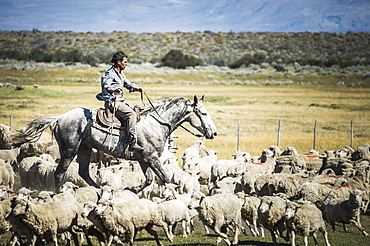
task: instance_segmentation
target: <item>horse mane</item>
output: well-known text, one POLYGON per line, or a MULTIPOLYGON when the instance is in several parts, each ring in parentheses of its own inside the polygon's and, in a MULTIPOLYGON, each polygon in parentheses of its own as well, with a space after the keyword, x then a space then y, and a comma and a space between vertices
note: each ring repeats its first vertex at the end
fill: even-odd
POLYGON ((141 116, 145 116, 144 117, 148 115, 152 112, 155 111, 159 112, 166 111, 170 108, 177 104, 184 102, 190 102, 190 100, 184 97, 178 97, 174 98, 167 98, 161 101, 156 101, 151 104, 155 107, 154 108, 150 105, 145 107, 141 112, 141 116))

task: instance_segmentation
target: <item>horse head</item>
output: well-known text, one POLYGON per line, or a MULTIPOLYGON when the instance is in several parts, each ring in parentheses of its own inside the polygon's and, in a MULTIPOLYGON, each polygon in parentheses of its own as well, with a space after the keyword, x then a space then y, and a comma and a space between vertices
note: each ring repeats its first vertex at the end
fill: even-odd
POLYGON ((197 98, 197 96, 194 96, 194 101, 192 105, 192 112, 189 117, 189 123, 200 132, 201 132, 206 139, 213 139, 216 135, 217 137, 217 131, 214 123, 209 113, 206 108, 203 104, 204 96, 200 99, 197 98))

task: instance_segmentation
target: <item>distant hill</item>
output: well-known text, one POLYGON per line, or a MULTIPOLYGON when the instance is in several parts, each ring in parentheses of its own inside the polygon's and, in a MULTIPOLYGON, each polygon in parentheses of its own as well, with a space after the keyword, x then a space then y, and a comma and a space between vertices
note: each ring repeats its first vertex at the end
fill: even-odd
POLYGON ((214 65, 225 66, 245 56, 260 57, 259 62, 265 62, 290 63, 297 62, 302 65, 306 64, 324 66, 329 66, 337 64, 341 66, 350 66, 358 64, 370 65, 370 50, 368 44, 370 37, 370 33, 364 32, 333 33, 319 32, 280 33, 276 32, 241 32, 215 33, 210 31, 198 32, 148 33, 112 32, 108 33, 104 32, 98 33, 86 32, 43 32, 35 30, 32 31, 0 31, 0 58, 10 58, 20 60, 79 62, 87 63, 93 65, 99 63, 109 63, 112 54, 118 50, 124 50, 129 56, 130 62, 137 63, 146 62, 157 63, 171 50, 179 50, 186 54, 199 58, 207 65, 214 65))

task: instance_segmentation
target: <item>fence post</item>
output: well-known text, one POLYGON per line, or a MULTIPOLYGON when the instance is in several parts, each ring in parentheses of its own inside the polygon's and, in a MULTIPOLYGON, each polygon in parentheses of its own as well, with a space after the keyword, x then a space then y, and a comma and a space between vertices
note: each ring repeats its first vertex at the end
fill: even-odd
POLYGON ((240 119, 238 119, 238 126, 237 141, 237 151, 240 151, 240 119))
POLYGON ((314 125, 314 136, 313 145, 313 149, 316 150, 316 139, 317 125, 317 120, 315 120, 314 125))
POLYGON ((279 119, 278 124, 278 129, 277 142, 277 146, 280 147, 280 139, 281 125, 281 119, 279 119))
POLYGON ((350 125, 350 147, 353 148, 353 141, 354 127, 353 120, 351 120, 350 125))
POLYGON ((10 115, 10 118, 9 127, 10 125, 9 130, 12 131, 12 115, 10 115))

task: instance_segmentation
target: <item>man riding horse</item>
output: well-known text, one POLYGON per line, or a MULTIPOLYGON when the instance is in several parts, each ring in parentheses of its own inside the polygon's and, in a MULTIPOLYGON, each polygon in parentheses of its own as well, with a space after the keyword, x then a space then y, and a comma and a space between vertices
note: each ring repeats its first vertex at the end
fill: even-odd
POLYGON ((105 101, 105 107, 109 116, 110 112, 115 112, 115 115, 121 123, 121 127, 120 129, 122 140, 120 141, 124 142, 123 138, 128 132, 128 136, 129 150, 132 151, 139 150, 143 150, 144 148, 137 144, 137 140, 136 125, 137 117, 135 112, 129 105, 124 102, 123 93, 123 86, 130 92, 142 92, 142 88, 139 87, 135 84, 130 82, 126 77, 122 71, 127 67, 128 57, 123 51, 117 51, 113 56, 111 60, 113 64, 111 68, 109 68, 101 78, 101 82, 102 92, 96 95, 97 99, 101 101, 105 101), (123 126, 127 124, 128 131, 126 133, 123 126))

